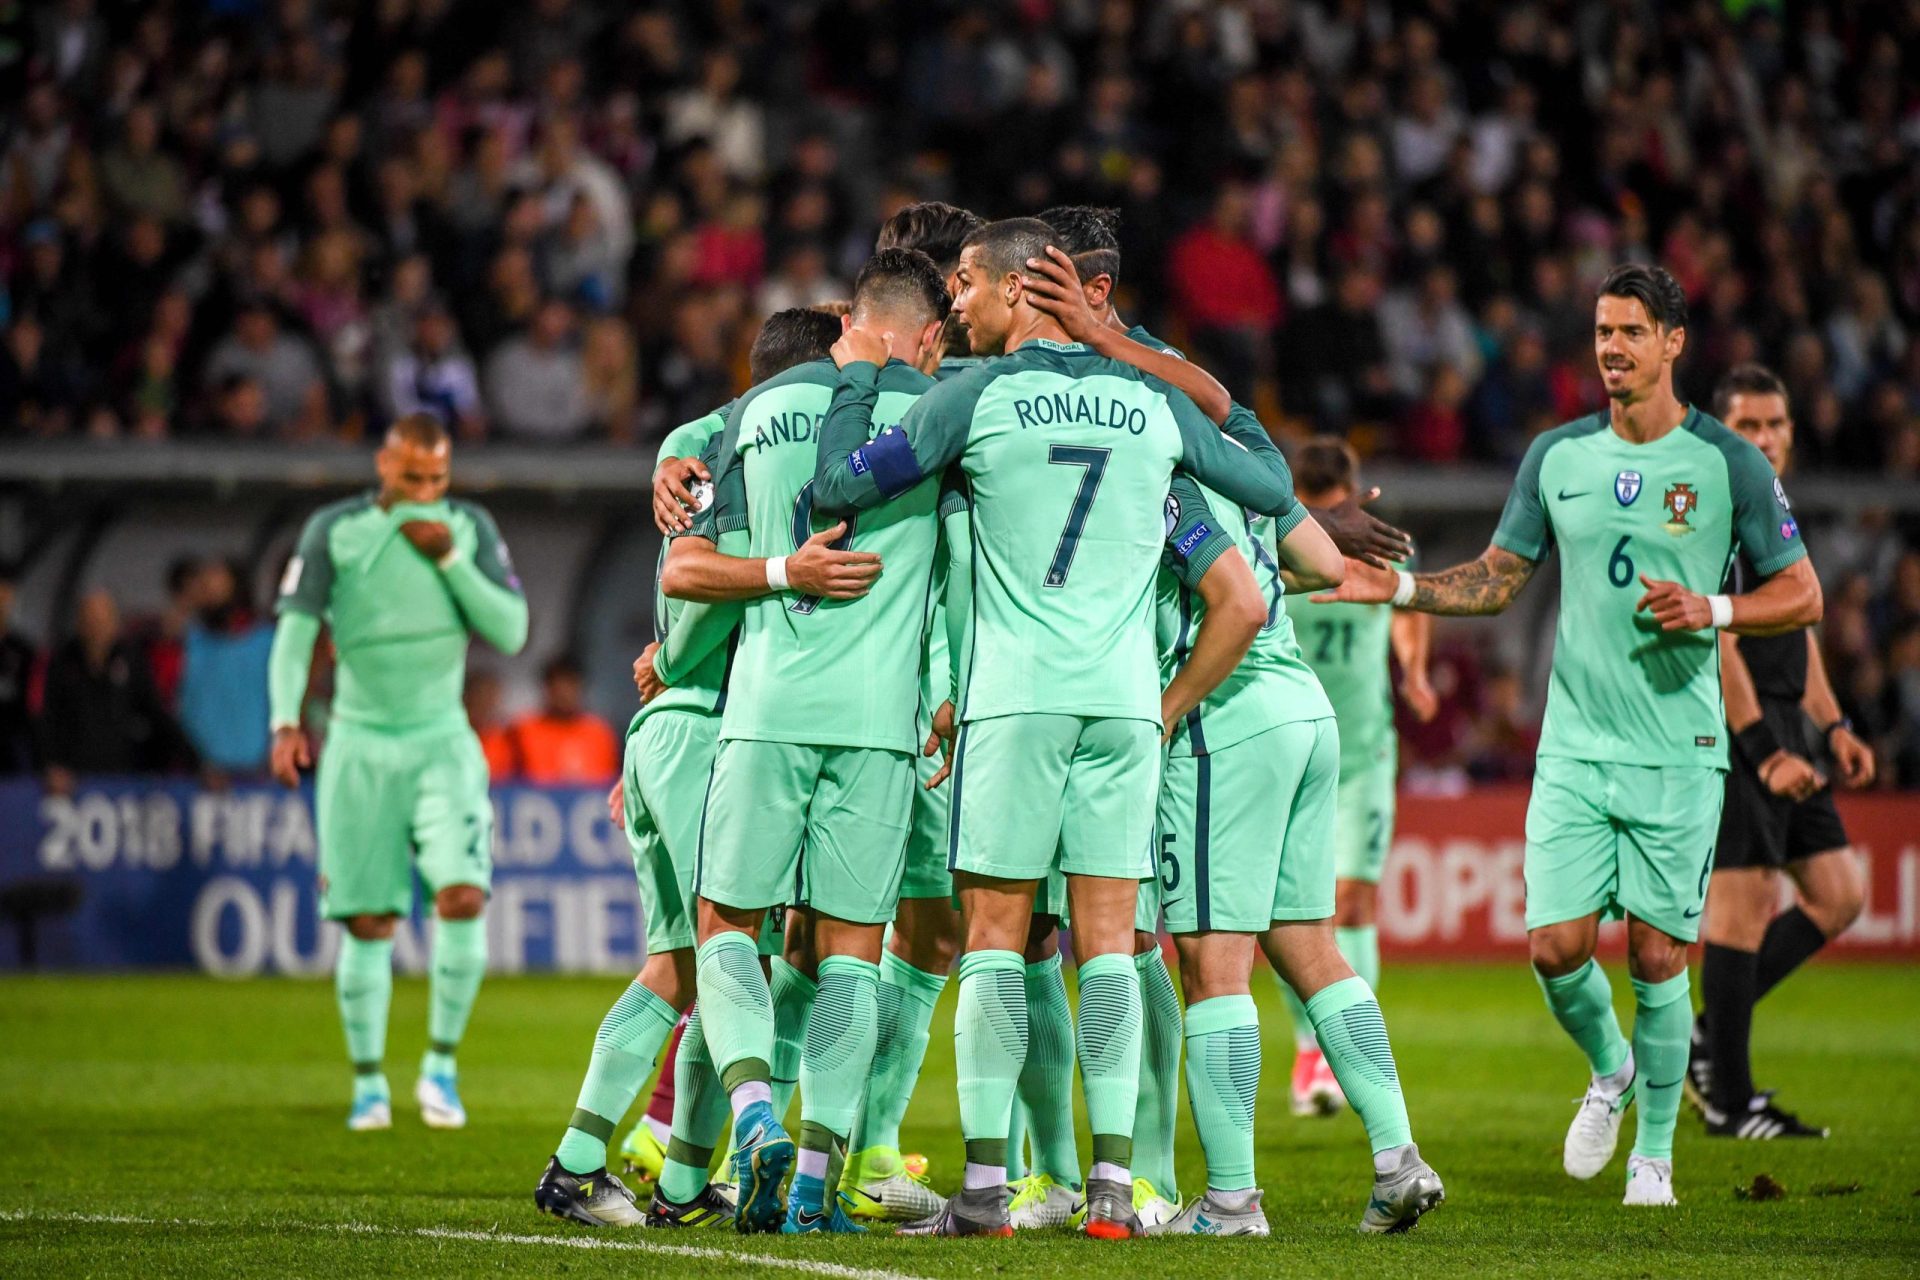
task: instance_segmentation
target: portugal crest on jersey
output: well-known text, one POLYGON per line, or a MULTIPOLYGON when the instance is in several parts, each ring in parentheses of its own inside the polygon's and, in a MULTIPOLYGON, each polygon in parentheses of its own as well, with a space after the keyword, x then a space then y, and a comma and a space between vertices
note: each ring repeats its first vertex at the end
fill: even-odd
POLYGON ((1643 482, 1642 474, 1634 470, 1623 470, 1617 474, 1615 482, 1615 493, 1618 503, 1623 507, 1632 505, 1640 493, 1643 482))
POLYGON ((1677 535, 1694 532, 1688 521, 1689 515, 1697 509, 1698 497, 1691 484, 1677 483, 1666 489, 1664 504, 1670 518, 1665 527, 1669 533, 1677 535))

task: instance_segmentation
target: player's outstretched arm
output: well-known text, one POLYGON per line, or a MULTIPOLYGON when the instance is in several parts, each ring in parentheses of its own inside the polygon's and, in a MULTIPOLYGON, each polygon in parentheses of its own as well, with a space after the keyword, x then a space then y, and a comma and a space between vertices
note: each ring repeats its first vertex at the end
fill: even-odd
POLYGON ((1183 392, 1167 386, 1167 403, 1180 433, 1182 445, 1181 467, 1210 489, 1254 512, 1285 518, 1298 504, 1293 492, 1293 477, 1284 456, 1250 410, 1235 404, 1223 428, 1216 428, 1183 392))
POLYGON ((898 427, 872 439, 872 416, 877 399, 879 374, 891 351, 894 334, 875 334, 857 326, 848 330, 830 350, 841 374, 820 432, 813 489, 814 510, 832 516, 876 506, 911 490, 927 477, 941 474, 964 450, 980 385, 964 379, 942 384, 923 394, 907 412, 898 427))
POLYGON ((883 571, 881 557, 874 553, 839 550, 830 545, 846 535, 846 525, 843 521, 810 537, 798 550, 784 557, 750 557, 729 553, 700 534, 674 538, 661 573, 661 590, 671 598, 697 602, 744 601, 787 590, 834 599, 855 599, 866 594, 883 571))
POLYGON ((1307 515, 1279 539, 1278 548, 1281 579, 1287 593, 1292 594, 1336 587, 1345 579, 1346 561, 1340 550, 1313 516, 1307 515))
POLYGON ((1495 615, 1505 610, 1537 569, 1537 562, 1495 545, 1474 560, 1438 572, 1410 574, 1400 570, 1384 570, 1350 560, 1346 578, 1336 590, 1311 597, 1315 603, 1343 602, 1385 604, 1417 612, 1455 616, 1495 615))
POLYGON ((1245 656, 1267 620, 1269 605, 1244 557, 1230 548, 1210 563, 1194 587, 1206 606, 1188 656, 1163 692, 1161 703, 1163 739, 1170 738, 1181 720, 1231 674, 1245 656))
POLYGON ((1640 577, 1647 590, 1635 608, 1650 613, 1664 631, 1688 631, 1715 628, 1749 636, 1779 635, 1816 625, 1823 615, 1823 593, 1810 561, 1803 557, 1773 574, 1751 593, 1711 597, 1692 591, 1677 582, 1640 577))

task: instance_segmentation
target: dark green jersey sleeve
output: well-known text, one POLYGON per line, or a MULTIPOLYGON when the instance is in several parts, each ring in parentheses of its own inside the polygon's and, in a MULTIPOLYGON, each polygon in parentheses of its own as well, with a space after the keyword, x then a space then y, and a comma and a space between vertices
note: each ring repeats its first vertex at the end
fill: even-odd
POLYGON ((1222 427, 1216 427, 1183 392, 1157 379, 1148 381, 1165 394, 1182 439, 1181 466, 1208 488, 1258 513, 1276 516, 1287 514, 1297 505, 1291 472, 1284 456, 1252 413, 1237 404, 1222 427))
POLYGON ((736 446, 738 435, 737 414, 731 414, 726 429, 712 438, 699 457, 712 478, 713 494, 711 502, 696 515, 689 533, 717 543, 721 535, 747 529, 749 524, 745 471, 736 446))
POLYGON ((1806 550, 1783 485, 1759 449, 1730 431, 1725 434, 1733 438, 1722 446, 1728 469, 1734 512, 1734 529, 1738 544, 1757 573, 1769 577, 1806 556, 1806 550))
POLYGON ((328 536, 336 516, 331 507, 314 514, 305 525, 282 579, 276 607, 276 613, 301 612, 319 618, 325 615, 333 583, 334 573, 328 536))
POLYGON ((1234 542, 1216 516, 1199 484, 1188 473, 1175 472, 1166 502, 1166 542, 1162 564, 1186 586, 1196 588, 1208 570, 1221 554, 1234 548, 1234 542))
POLYGON ((911 490, 928 476, 941 474, 965 449, 975 405, 985 384, 981 371, 973 371, 929 389, 907 412, 898 427, 872 439, 872 416, 879 393, 880 369, 869 362, 855 362, 842 369, 820 436, 812 501, 817 512, 836 515, 875 506, 911 490))
POLYGON ((1493 544, 1536 563, 1544 559, 1552 547, 1553 531, 1540 484, 1540 474, 1546 454, 1559 437, 1558 432, 1549 432, 1538 437, 1531 443, 1524 457, 1492 538, 1493 544))

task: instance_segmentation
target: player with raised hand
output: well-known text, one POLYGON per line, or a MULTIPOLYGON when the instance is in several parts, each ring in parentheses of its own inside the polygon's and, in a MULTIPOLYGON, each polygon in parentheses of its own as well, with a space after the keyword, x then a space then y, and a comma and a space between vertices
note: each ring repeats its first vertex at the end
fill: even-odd
POLYGON ((1588 1059, 1593 1076, 1565 1140, 1563 1163, 1570 1176, 1591 1179, 1611 1161, 1625 1107, 1638 1100, 1638 1129, 1627 1172, 1627 1205, 1673 1205, 1672 1138, 1687 1062, 1690 1009, 1685 948, 1697 938, 1725 789, 1727 736, 1716 632, 1774 636, 1807 628, 1821 616, 1821 593, 1782 490, 1760 450, 1675 395, 1672 372, 1687 338, 1685 294, 1664 268, 1633 264, 1615 268, 1601 285, 1595 311, 1595 353, 1610 408, 1543 434, 1530 446, 1489 548, 1476 560, 1432 574, 1353 567, 1333 598, 1457 616, 1500 613, 1552 548, 1562 556, 1562 591, 1549 697, 1528 815, 1524 873, 1531 959, 1551 1011, 1588 1059), (1636 1011, 1631 1044, 1617 1026, 1608 977, 1593 958, 1600 920, 1625 914, 1636 1011), (1736 549, 1746 555, 1759 581, 1743 595, 1719 594, 1725 568, 1736 549))
MULTIPOLYGON (((660 1049, 695 995, 693 893, 703 797, 715 756, 730 647, 739 621, 741 605, 685 605, 665 593, 669 582, 664 546, 655 602, 657 638, 634 664, 644 703, 628 728, 619 810, 633 853, 647 933, 647 962, 601 1023, 570 1124, 534 1192, 535 1204, 548 1213, 588 1225, 638 1226, 644 1218, 631 1193, 606 1171, 607 1141, 654 1068, 660 1049)), ((716 1226, 732 1220, 733 1205, 707 1181, 713 1149, 727 1124, 727 1109, 707 1046, 703 1021, 697 1011, 689 1019, 672 1069, 676 1078, 671 1136, 663 1146, 657 1186, 643 1221, 659 1227, 716 1226)), ((795 308, 769 317, 753 347, 749 361, 757 382, 824 355, 840 331, 839 321, 818 312, 795 308)), ((790 588, 831 598, 858 598, 880 575, 878 557, 829 548, 838 531, 828 530, 788 557, 790 588)), ((662 456, 706 448, 709 422, 703 418, 676 429, 662 445, 662 456)), ((778 951, 780 932, 769 928, 761 937, 762 954, 778 951)), ((760 594, 773 592, 761 572, 760 594)))
POLYGON ((823 434, 812 496, 819 510, 889 510, 957 462, 970 484, 975 571, 967 599, 948 598, 970 618, 971 647, 956 682, 959 731, 952 769, 954 815, 950 861, 962 899, 964 941, 957 1032, 962 1127, 969 1157, 962 1190, 919 1230, 937 1235, 1007 1233, 1006 1138, 1015 1088, 1026 1053, 1025 967, 1022 956, 1037 884, 1056 868, 1067 874, 1080 958, 1079 1056, 1094 1145, 1086 1223, 1088 1234, 1117 1239, 1137 1233, 1129 1168, 1139 1061, 1140 995, 1132 961, 1134 904, 1147 859, 1158 758, 1159 689, 1149 621, 1169 480, 1179 466, 1258 511, 1291 507, 1291 478, 1278 451, 1258 428, 1224 436, 1179 391, 1077 344, 1026 299, 1022 263, 1044 252, 1054 233, 1044 222, 1019 218, 987 225, 970 238, 961 255, 958 302, 974 353, 1002 356, 929 392, 895 429, 874 434, 879 368, 869 360, 846 359, 823 434))
POLYGON ((492 821, 486 760, 461 704, 469 636, 477 634, 505 654, 518 653, 528 637, 528 609, 496 524, 478 503, 448 497, 452 444, 440 421, 420 413, 394 423, 376 456, 379 489, 323 508, 307 521, 281 585, 269 670, 273 776, 291 787, 313 759, 300 719, 314 645, 325 622, 337 656, 337 688, 316 784, 321 916, 345 925, 336 965, 336 992, 355 1078, 348 1127, 362 1131, 391 1127, 390 1089, 382 1069, 392 986, 395 923, 411 911, 416 872, 433 896, 429 1038, 415 1092, 426 1124, 457 1129, 466 1122, 454 1057, 484 977, 487 949, 483 913, 490 885, 492 821))
MULTIPOLYGON (((1870 785, 1876 772, 1872 750, 1852 732, 1827 677, 1817 637, 1811 628, 1802 634, 1720 638, 1722 684, 1733 749, 1705 916, 1701 1015, 1694 1025, 1687 1089, 1713 1136, 1744 1138, 1826 1137, 1826 1129, 1805 1124, 1753 1084, 1749 1059, 1754 1003, 1852 923, 1861 908, 1864 890, 1828 780, 1814 762, 1831 760, 1832 780, 1853 789, 1870 785), (1781 870, 1795 883, 1796 902, 1775 915, 1781 870)), ((1784 476, 1792 459, 1793 425, 1786 386, 1770 371, 1755 364, 1729 370, 1715 391, 1715 413, 1761 451, 1777 476, 1784 476)), ((1744 547, 1729 571, 1726 591, 1739 592, 1757 573, 1744 547)))
MULTIPOLYGON (((734 1111, 740 1231, 765 1231, 780 1222, 780 1182, 796 1151, 772 1107, 773 1001, 753 950, 766 911, 798 897, 810 909, 819 959, 818 993, 800 1064, 802 1142, 785 1231, 858 1230, 835 1203, 828 1205, 871 1064, 883 930, 895 911, 911 814, 920 665, 940 494, 937 478, 892 512, 848 525, 843 535, 885 563, 870 593, 855 601, 769 597, 748 604, 734 656, 699 841, 697 978, 707 1038, 734 1111)), ((742 396, 707 455, 716 495, 691 536, 677 539, 667 557, 668 594, 708 602, 786 582, 787 554, 815 534, 814 450, 837 376, 831 363, 799 365, 742 396), (715 542, 739 531, 747 534, 748 559, 723 552, 715 542)), ((851 322, 894 337, 899 352, 916 358, 936 341, 949 301, 934 264, 917 251, 889 250, 872 258, 857 278, 851 322)), ((887 341, 874 337, 886 366, 880 378, 882 419, 895 420, 933 383, 904 360, 887 359, 887 341)))
MULTIPOLYGON (((1397 753, 1389 652, 1402 671, 1401 692, 1418 720, 1430 721, 1439 709, 1426 669, 1432 626, 1429 616, 1379 605, 1315 604, 1298 595, 1286 599, 1302 653, 1335 710, 1340 740, 1340 783, 1334 815, 1335 940, 1350 966, 1378 993, 1380 966, 1377 924, 1377 889, 1392 840, 1396 803, 1397 753)), ((1297 494, 1315 512, 1347 503, 1359 487, 1359 467, 1350 445, 1338 437, 1324 436, 1300 445, 1293 458, 1297 494)), ((1282 984, 1295 1027, 1296 1055, 1290 1090, 1295 1115, 1331 1114, 1345 1102, 1338 1081, 1322 1052, 1303 1002, 1282 984)))

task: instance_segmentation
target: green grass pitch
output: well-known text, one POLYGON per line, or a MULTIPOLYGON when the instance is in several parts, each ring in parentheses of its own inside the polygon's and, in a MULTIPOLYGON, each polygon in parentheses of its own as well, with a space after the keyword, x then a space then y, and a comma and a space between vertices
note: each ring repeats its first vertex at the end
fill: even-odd
MULTIPOLYGON (((412 1067, 424 1039, 425 983, 403 980, 396 993, 389 1060, 398 1117, 391 1133, 351 1136, 343 1127, 348 1082, 328 984, 284 981, 232 984, 194 977, 8 978, 0 991, 0 1274, 184 1276, 636 1275, 1043 1276, 1406 1276, 1554 1274, 1572 1276, 1916 1275, 1920 1259, 1920 986, 1909 967, 1817 964, 1761 1006, 1757 1075, 1836 1136, 1820 1144, 1710 1142, 1683 1112, 1677 1154, 1679 1209, 1629 1211, 1620 1206, 1627 1136, 1613 1166, 1588 1185, 1560 1172, 1559 1143, 1584 1075, 1522 965, 1387 967, 1384 1002, 1418 1139, 1447 1182, 1449 1201, 1408 1237, 1356 1237, 1371 1170, 1357 1119, 1295 1120, 1286 1111, 1287 1024, 1269 979, 1256 981, 1268 1032, 1259 1163, 1273 1239, 1094 1242, 1059 1233, 990 1241, 741 1238, 730 1232, 589 1234, 536 1214, 529 1193, 568 1116, 594 1030, 619 980, 496 977, 484 991, 461 1061, 472 1124, 461 1134, 425 1131, 411 1103, 412 1067), (1763 1172, 1786 1188, 1785 1199, 1755 1203, 1735 1193, 1763 1172)), ((906 1140, 934 1158, 935 1183, 948 1188, 960 1169, 948 989, 906 1140)), ((1188 1192, 1202 1186, 1200 1150, 1183 1118, 1180 1172, 1188 1192)))

